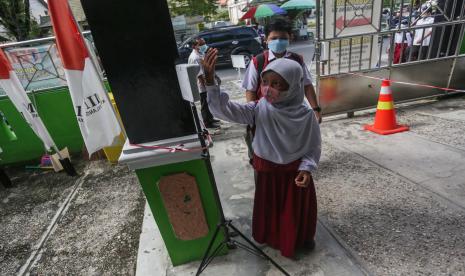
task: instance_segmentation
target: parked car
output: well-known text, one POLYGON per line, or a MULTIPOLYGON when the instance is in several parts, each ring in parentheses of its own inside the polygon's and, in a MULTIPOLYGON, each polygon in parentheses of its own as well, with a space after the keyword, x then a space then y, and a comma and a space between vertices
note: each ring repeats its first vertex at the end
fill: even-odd
POLYGON ((192 44, 194 40, 199 37, 203 38, 206 42, 208 46, 218 49, 218 59, 217 63, 221 65, 231 65, 231 55, 245 55, 246 65, 250 62, 252 56, 259 54, 263 51, 262 42, 260 36, 253 28, 244 26, 229 26, 227 27, 219 28, 203 31, 189 38, 184 42, 181 45, 178 49, 179 57, 178 63, 187 63, 188 58, 192 50, 192 44))
POLYGON ((229 26, 227 22, 223 21, 217 21, 213 22, 213 28, 216 28, 225 27, 229 26))

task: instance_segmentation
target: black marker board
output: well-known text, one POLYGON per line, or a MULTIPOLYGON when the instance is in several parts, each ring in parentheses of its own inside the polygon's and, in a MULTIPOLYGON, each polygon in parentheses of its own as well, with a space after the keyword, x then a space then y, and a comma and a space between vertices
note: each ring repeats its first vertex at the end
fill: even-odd
POLYGON ((194 122, 189 103, 183 100, 177 79, 175 67, 175 61, 178 55, 168 7, 165 0, 139 0, 135 1, 111 0, 81 0, 92 34, 93 38, 117 104, 130 142, 135 143, 141 143, 183 136, 196 133, 194 122))

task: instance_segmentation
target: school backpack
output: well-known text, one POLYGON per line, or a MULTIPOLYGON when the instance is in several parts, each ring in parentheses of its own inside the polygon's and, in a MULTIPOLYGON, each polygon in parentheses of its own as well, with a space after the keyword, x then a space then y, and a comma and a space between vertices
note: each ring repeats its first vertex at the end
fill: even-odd
MULTIPOLYGON (((261 72, 262 74, 264 68, 270 63, 268 59, 269 55, 269 50, 265 50, 264 52, 254 57, 252 60, 257 71, 258 77, 258 87, 257 85, 256 95, 257 95, 259 99, 262 96, 260 92, 261 82, 261 72)), ((289 55, 284 58, 287 58, 293 60, 297 62, 301 65, 303 65, 304 64, 303 57, 297 53, 289 52, 289 55)), ((271 62, 275 60, 276 60, 276 58, 271 61, 271 62)))

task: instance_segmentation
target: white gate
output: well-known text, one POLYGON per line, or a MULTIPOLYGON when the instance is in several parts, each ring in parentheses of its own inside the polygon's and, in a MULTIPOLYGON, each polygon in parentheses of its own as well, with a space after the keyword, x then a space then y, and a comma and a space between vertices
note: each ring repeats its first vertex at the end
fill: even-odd
POLYGON ((319 98, 325 114, 331 114, 351 112, 376 106, 381 79, 385 78, 393 80, 393 91, 395 102, 431 97, 453 92, 451 89, 465 90, 465 48, 464 35, 465 17, 465 0, 437 0, 424 2, 409 0, 318 0, 316 9, 319 13, 316 29, 316 67, 319 98))

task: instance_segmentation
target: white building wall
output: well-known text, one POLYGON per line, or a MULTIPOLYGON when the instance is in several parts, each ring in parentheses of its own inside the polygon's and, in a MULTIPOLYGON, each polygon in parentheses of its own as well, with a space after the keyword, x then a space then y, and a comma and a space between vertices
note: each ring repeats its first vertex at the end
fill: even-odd
POLYGON ((5 37, 7 37, 6 33, 7 35, 7 30, 3 27, 4 26, 0 24, 0 36, 5 37))
POLYGON ((30 8, 31 14, 37 23, 38 21, 39 23, 40 16, 45 16, 48 9, 46 5, 45 7, 40 1, 36 0, 30 0, 30 8))
POLYGON ((232 24, 237 24, 239 23, 239 19, 242 17, 245 12, 242 12, 242 11, 247 5, 247 1, 242 1, 235 3, 235 1, 233 0, 229 0, 228 3, 228 11, 230 20, 232 24))
POLYGON ((74 16, 78 22, 81 22, 86 20, 86 17, 81 4, 80 0, 68 0, 70 7, 74 16))

